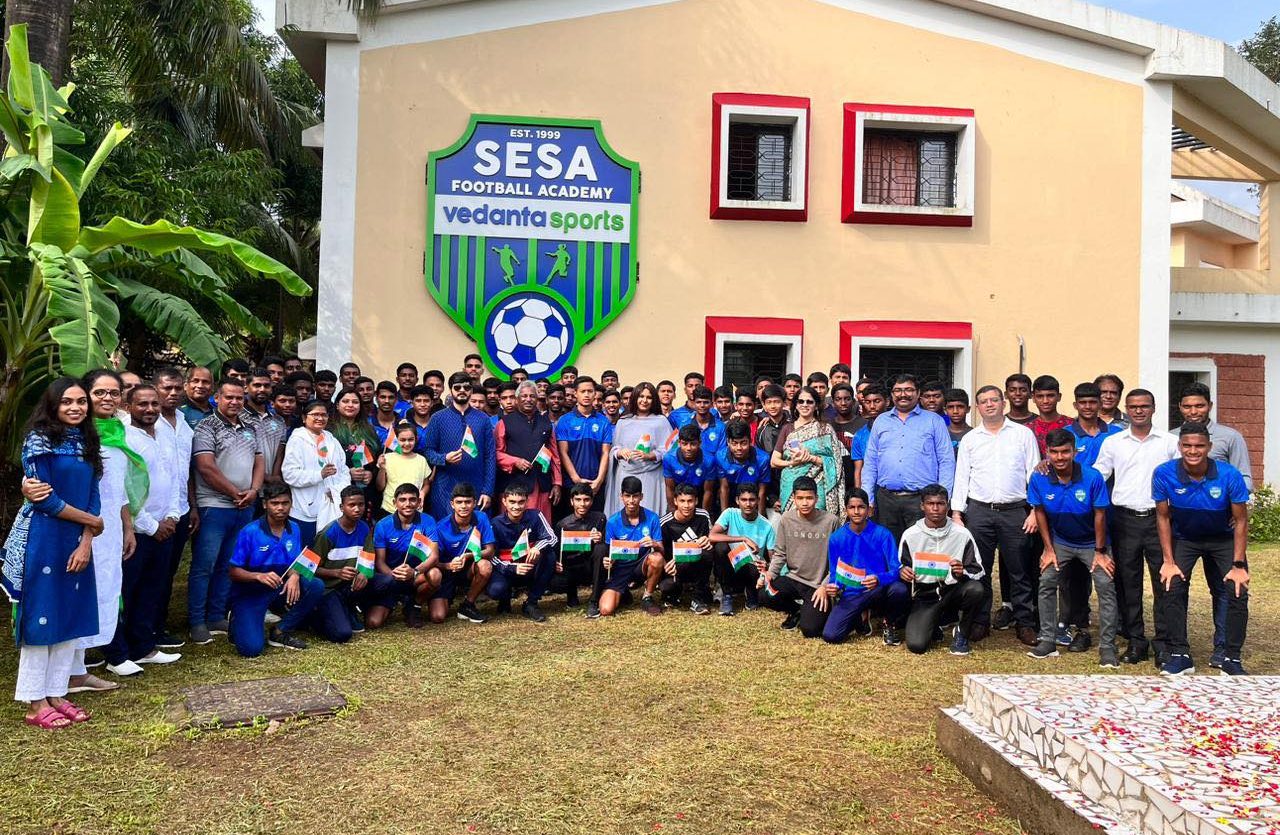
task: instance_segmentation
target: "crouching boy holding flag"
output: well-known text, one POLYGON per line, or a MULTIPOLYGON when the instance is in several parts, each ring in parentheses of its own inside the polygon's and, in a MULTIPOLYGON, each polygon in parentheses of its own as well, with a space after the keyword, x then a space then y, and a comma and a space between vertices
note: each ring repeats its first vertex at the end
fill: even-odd
POLYGON ((265 515, 245 526, 238 535, 229 571, 231 581, 229 638, 239 654, 247 658, 261 655, 265 644, 297 650, 306 649, 307 644, 293 633, 309 618, 323 598, 325 586, 315 575, 321 559, 313 552, 303 549, 298 525, 288 517, 292 508, 290 488, 282 483, 268 483, 262 490, 265 515), (269 608, 282 615, 267 639, 264 633, 264 620, 269 608))
POLYGON ((632 583, 645 583, 645 593, 641 603, 647 614, 658 615, 663 612, 651 595, 663 573, 663 564, 660 520, 652 511, 642 506, 643 488, 640 479, 634 476, 627 476, 621 481, 620 490, 622 509, 609 518, 604 536, 610 550, 602 562, 607 576, 599 602, 600 613, 604 616, 612 615, 621 603, 632 583))
POLYGON ((486 592, 498 603, 498 613, 509 612, 514 591, 518 586, 529 589, 521 611, 525 617, 537 623, 545 622, 546 616, 537 605, 548 589, 555 574, 555 546, 557 539, 545 517, 540 511, 527 508, 529 490, 521 484, 509 484, 502 495, 503 513, 491 522, 496 553, 486 592))
POLYGON ((850 491, 845 503, 846 523, 831 535, 828 544, 828 564, 827 603, 831 608, 823 633, 824 642, 839 643, 846 640, 855 627, 862 623, 864 614, 878 609, 888 623, 883 634, 886 645, 898 645, 897 627, 906 611, 910 596, 907 586, 898 580, 898 562, 894 538, 887 529, 869 520, 868 494, 858 487, 850 491))
POLYGON ((451 513, 438 521, 434 538, 439 551, 439 555, 438 580, 433 576, 430 582, 437 589, 429 605, 429 617, 432 623, 443 623, 459 587, 466 585, 467 589, 464 601, 458 608, 457 618, 475 623, 484 623, 488 618, 480 613, 476 604, 493 571, 494 540, 492 527, 486 514, 476 508, 477 492, 470 483, 462 482, 451 488, 451 513))
POLYGON ((921 490, 921 499, 924 516, 905 532, 899 547, 899 579, 911 585, 911 606, 905 630, 906 645, 915 654, 925 653, 934 641, 940 624, 958 622, 949 651, 954 655, 969 655, 974 618, 984 605, 984 590, 981 582, 984 572, 972 534, 965 528, 954 523, 948 516, 949 496, 945 487, 932 483, 921 490))

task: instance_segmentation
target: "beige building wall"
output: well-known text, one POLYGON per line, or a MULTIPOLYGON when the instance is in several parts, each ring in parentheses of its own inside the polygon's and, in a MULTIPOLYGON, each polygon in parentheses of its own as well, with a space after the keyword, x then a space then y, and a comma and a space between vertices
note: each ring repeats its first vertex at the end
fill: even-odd
POLYGON ((804 0, 688 0, 684 2, 433 42, 364 51, 360 60, 353 357, 373 375, 386 376, 403 358, 452 371, 472 345, 427 295, 423 280, 426 157, 459 137, 472 113, 601 119, 611 146, 640 164, 643 175, 639 229, 640 281, 635 299, 614 324, 581 351, 578 364, 591 372, 613 366, 629 383, 703 368, 705 316, 779 316, 805 319, 804 369, 826 369, 840 354, 838 321, 872 319, 973 322, 976 384, 1001 380, 1018 366, 1018 335, 1025 339, 1028 373, 1055 373, 1065 387, 1108 370, 1137 382, 1142 110, 1142 88, 973 42, 951 38, 804 0), (968 107, 977 111, 976 216, 972 228, 849 225, 839 222, 844 102, 968 107), (711 96, 718 91, 811 97, 809 221, 802 223, 709 220, 711 96), (1082 337, 1101 349, 1080 351, 1082 337))
POLYGON ((1192 230, 1174 229, 1172 234, 1171 267, 1201 267, 1202 263, 1226 269, 1257 269, 1257 244, 1245 244, 1235 245, 1200 234, 1192 230))

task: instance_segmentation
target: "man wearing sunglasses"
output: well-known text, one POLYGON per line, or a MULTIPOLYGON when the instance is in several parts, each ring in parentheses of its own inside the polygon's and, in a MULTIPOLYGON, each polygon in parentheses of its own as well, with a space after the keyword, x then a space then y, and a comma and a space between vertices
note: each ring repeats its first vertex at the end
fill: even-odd
POLYGON ((495 480, 496 453, 492 426, 486 413, 470 407, 469 400, 474 385, 472 377, 466 372, 456 372, 448 378, 449 407, 434 414, 422 435, 423 447, 420 451, 435 471, 428 507, 432 518, 443 518, 451 512, 451 500, 454 487, 462 482, 473 485, 477 494, 477 507, 485 511, 491 506, 495 480), (469 428, 474 448, 464 442, 469 428))

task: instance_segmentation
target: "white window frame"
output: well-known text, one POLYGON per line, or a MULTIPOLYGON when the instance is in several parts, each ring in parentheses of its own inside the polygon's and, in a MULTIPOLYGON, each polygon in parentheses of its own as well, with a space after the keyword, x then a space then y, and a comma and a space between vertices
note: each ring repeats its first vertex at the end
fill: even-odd
POLYGON ((1195 373, 1199 381, 1204 383, 1209 389, 1212 402, 1210 416, 1211 420, 1217 421, 1218 391, 1218 371, 1216 363, 1212 357, 1204 356, 1200 357, 1170 357, 1168 363, 1168 372, 1195 373))
POLYGON ((853 180, 854 212, 859 213, 890 215, 974 217, 974 201, 976 150, 976 120, 971 116, 932 115, 923 113, 902 113, 859 111, 856 115, 856 132, 853 180), (945 132, 957 134, 955 207, 903 206, 867 203, 863 202, 865 173, 864 166, 865 138, 867 129, 880 129, 910 132, 945 132))
POLYGON ((807 192, 806 188, 808 135, 808 112, 806 108, 780 107, 725 103, 720 105, 719 162, 717 208, 798 212, 806 210, 807 192), (787 201, 747 200, 732 200, 727 197, 730 127, 733 123, 788 125, 792 127, 790 184, 792 199, 787 201))
POLYGON ((849 346, 850 366, 856 379, 861 363, 861 352, 864 347, 874 347, 908 349, 940 349, 953 351, 952 386, 970 392, 974 390, 973 347, 973 339, 955 339, 865 336, 855 335, 849 337, 849 346))
POLYGON ((724 383, 725 344, 787 345, 788 349, 786 363, 786 373, 801 373, 802 362, 801 355, 803 339, 803 334, 790 335, 776 334, 717 332, 715 336, 714 379, 719 385, 724 383))

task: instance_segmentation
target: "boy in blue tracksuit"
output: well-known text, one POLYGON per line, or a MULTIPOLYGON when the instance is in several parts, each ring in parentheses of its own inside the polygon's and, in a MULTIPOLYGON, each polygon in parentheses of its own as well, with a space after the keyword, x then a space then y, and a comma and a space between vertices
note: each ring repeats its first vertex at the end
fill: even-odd
POLYGON ((499 613, 509 611, 512 597, 516 587, 528 587, 527 598, 522 607, 522 615, 539 624, 547 619, 537 604, 547 591, 555 574, 557 538, 547 520, 540 511, 526 508, 530 492, 524 485, 513 483, 506 487, 501 499, 504 512, 491 520, 495 550, 492 573, 485 592, 498 603, 499 613), (522 559, 514 560, 513 549, 523 535, 527 535, 528 552, 522 559))
POLYGON ((231 581, 229 638, 241 656, 255 657, 261 654, 266 644, 296 650, 307 649, 307 644, 293 633, 310 617, 324 595, 324 582, 317 577, 305 578, 290 568, 303 549, 298 525, 288 518, 292 507, 290 488, 282 483, 266 484, 262 492, 265 514, 245 526, 239 533, 229 565, 229 576, 231 581), (269 639, 264 634, 264 620, 268 609, 284 610, 281 620, 272 628, 269 639))
POLYGON ((450 605, 460 587, 466 587, 465 597, 457 611, 457 618, 474 623, 485 623, 488 617, 479 612, 476 604, 492 573, 494 548, 493 532, 487 515, 476 508, 478 491, 470 484, 464 482, 454 486, 451 493, 451 512, 437 521, 434 540, 438 548, 439 560, 438 567, 432 570, 432 584, 436 589, 429 604, 429 618, 432 623, 442 623, 447 616, 450 605), (481 558, 477 561, 467 547, 474 537, 481 545, 481 558))
POLYGON ((828 569, 827 599, 822 604, 831 608, 823 633, 823 640, 829 643, 842 643, 861 622, 864 613, 878 608, 887 622, 884 632, 884 643, 891 646, 902 643, 898 633, 910 605, 911 590, 899 577, 900 563, 897 556, 897 544, 887 529, 869 520, 869 501, 867 492, 855 487, 846 498, 846 523, 832 533, 828 543, 828 569))
POLYGON ((417 485, 405 483, 398 486, 393 497, 395 512, 378 521, 372 532, 372 545, 377 573, 374 579, 380 589, 375 602, 365 610, 365 626, 370 629, 381 628, 399 602, 403 602, 405 622, 411 628, 421 628, 423 624, 421 607, 431 597, 440 578, 439 551, 436 541, 436 526, 434 520, 420 512, 421 504, 420 492, 417 485), (427 552, 425 559, 416 550, 410 551, 416 533, 427 552))

